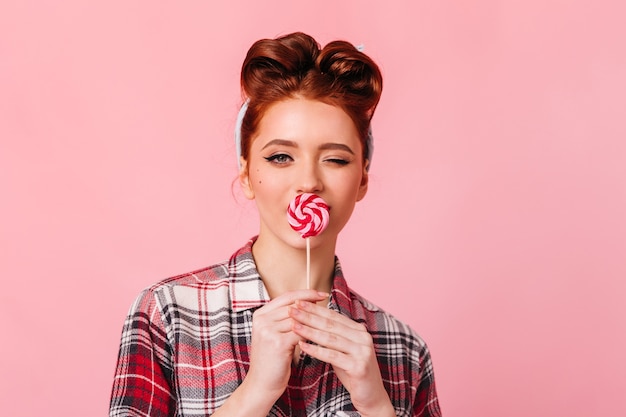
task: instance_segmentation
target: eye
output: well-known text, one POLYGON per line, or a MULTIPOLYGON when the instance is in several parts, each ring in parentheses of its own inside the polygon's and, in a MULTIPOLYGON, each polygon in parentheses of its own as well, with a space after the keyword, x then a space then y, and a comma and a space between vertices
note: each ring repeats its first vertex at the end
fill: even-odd
POLYGON ((273 164, 280 165, 284 165, 294 160, 289 155, 282 153, 278 153, 272 155, 268 157, 264 157, 264 159, 273 164))
POLYGON ((329 162, 340 166, 344 166, 350 163, 350 161, 345 159, 339 158, 329 158, 324 161, 329 162))

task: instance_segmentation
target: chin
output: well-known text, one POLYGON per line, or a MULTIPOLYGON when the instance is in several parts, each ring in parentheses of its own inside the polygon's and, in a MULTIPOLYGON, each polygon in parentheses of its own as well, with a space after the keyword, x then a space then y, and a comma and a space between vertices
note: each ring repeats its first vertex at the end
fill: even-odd
MULTIPOLYGON (((289 241, 293 247, 300 249, 305 249, 306 247, 306 239, 301 237, 301 235, 297 234, 295 234, 293 238, 289 240, 289 241)), ((311 243, 313 243, 313 239, 311 239, 311 243)))
MULTIPOLYGON (((310 238, 310 245, 311 249, 318 248, 330 244, 333 235, 329 234, 322 233, 322 234, 310 238)), ((298 247, 306 250, 306 238, 298 237, 299 242, 298 247)))

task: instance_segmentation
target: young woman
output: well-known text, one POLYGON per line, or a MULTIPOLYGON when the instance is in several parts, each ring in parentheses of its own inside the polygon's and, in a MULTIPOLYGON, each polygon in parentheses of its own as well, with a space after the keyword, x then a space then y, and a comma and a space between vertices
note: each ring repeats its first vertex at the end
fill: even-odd
POLYGON ((226 262, 160 282, 144 291, 132 306, 123 331, 110 408, 110 416, 404 416, 441 416, 428 347, 413 330, 350 289, 334 254, 338 235, 349 219, 356 203, 366 195, 372 148, 370 122, 382 90, 382 77, 374 61, 344 41, 333 42, 321 49, 312 37, 298 32, 273 40, 260 40, 251 47, 242 67, 241 82, 245 100, 236 134, 240 156, 239 181, 246 197, 255 201, 260 215, 260 232, 226 262), (305 193, 316 194, 328 204, 330 218, 327 229, 310 239, 310 289, 306 289, 306 240, 287 223, 286 209, 295 196, 305 193))

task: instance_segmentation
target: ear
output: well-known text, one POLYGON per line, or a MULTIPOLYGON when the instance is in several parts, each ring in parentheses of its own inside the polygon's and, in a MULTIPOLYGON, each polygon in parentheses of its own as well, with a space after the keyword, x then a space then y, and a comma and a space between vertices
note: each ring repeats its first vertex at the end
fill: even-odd
POLYGON ((361 201, 365 196, 367 192, 368 188, 368 184, 369 178, 367 169, 369 165, 369 160, 366 160, 363 169, 361 182, 359 186, 359 189, 357 195, 357 201, 361 201))
POLYGON ((255 196, 254 197, 254 192, 251 186, 251 182, 249 176, 249 171, 247 161, 242 157, 240 157, 240 161, 239 180, 242 190, 247 199, 253 200, 255 196))

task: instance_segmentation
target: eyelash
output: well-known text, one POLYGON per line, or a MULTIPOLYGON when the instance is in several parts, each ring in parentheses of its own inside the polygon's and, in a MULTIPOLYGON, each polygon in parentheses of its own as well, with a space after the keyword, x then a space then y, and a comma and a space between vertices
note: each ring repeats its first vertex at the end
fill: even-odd
MULTIPOLYGON (((286 154, 278 153, 268 157, 264 157, 265 160, 271 163, 278 165, 283 165, 293 161, 293 160, 290 156, 286 154)), ((323 161, 328 162, 341 166, 349 165, 350 161, 344 159, 336 158, 330 158, 323 161)))
POLYGON ((330 158, 332 159, 327 159, 326 161, 334 163, 341 166, 344 166, 349 164, 349 161, 347 160, 335 158, 330 158))
POLYGON ((279 154, 275 154, 268 157, 264 157, 265 160, 273 164, 282 165, 294 160, 287 154, 277 153, 279 154))

